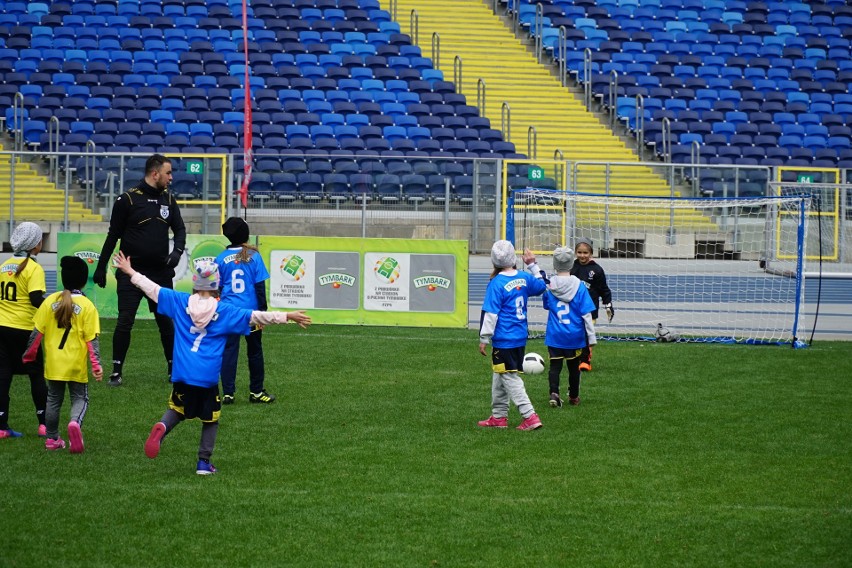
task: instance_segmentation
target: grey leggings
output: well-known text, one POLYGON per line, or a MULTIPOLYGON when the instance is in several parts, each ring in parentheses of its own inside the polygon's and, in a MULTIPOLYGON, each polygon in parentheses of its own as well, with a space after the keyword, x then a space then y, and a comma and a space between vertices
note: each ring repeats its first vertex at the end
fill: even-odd
MULTIPOLYGON (((208 460, 210 459, 214 450, 218 429, 218 422, 202 422, 202 428, 198 454, 198 458, 208 460)), ((184 416, 172 409, 168 409, 160 420, 166 427, 166 431, 164 437, 178 424, 184 420, 184 416)))
POLYGON ((47 404, 45 414, 46 431, 48 439, 59 439, 59 416, 64 400, 66 385, 70 394, 71 404, 70 422, 75 420, 81 427, 88 408, 88 384, 70 381, 47 380, 47 404))

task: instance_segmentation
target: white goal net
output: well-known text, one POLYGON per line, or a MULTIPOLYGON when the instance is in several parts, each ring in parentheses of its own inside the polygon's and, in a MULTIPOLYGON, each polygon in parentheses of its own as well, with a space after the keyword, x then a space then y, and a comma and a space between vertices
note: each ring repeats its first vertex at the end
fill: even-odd
MULTIPOLYGON (((660 325, 680 341, 792 344, 801 347, 800 328, 803 316, 805 246, 810 198, 806 196, 746 198, 671 198, 612 196, 532 189, 511 192, 507 203, 506 236, 519 250, 529 248, 539 256, 539 266, 552 273, 552 260, 548 255, 558 246, 571 246, 581 237, 593 241, 595 261, 604 269, 616 311, 614 319, 608 323, 602 311, 597 323, 599 337, 618 339, 657 339, 656 331, 660 325)), ((532 329, 543 328, 547 315, 531 318, 532 329)))

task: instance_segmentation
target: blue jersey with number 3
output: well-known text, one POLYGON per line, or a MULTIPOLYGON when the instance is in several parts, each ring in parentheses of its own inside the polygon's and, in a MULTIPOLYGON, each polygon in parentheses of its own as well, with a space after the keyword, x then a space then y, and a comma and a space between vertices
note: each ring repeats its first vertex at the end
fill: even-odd
POLYGON ((243 247, 230 247, 217 256, 215 261, 218 266, 221 277, 221 302, 256 311, 259 308, 254 284, 267 280, 270 276, 260 254, 256 252, 252 253, 247 263, 238 262, 237 256, 243 247))
POLYGON ((174 323, 174 344, 172 381, 200 387, 212 387, 218 384, 222 362, 222 357, 227 337, 234 334, 249 335, 252 310, 238 308, 219 302, 215 317, 205 327, 200 329, 195 326, 187 311, 190 294, 164 288, 160 288, 157 307, 158 312, 173 319, 174 323))
POLYGON ((543 297, 543 306, 549 312, 545 338, 545 346, 565 349, 580 349, 587 346, 587 340, 585 326, 582 318, 584 314, 591 313, 595 308, 594 303, 584 285, 579 285, 575 296, 568 303, 558 300, 549 290, 543 297))
POLYGON ((540 295, 546 290, 546 285, 543 280, 538 279, 526 272, 519 271, 511 275, 501 273, 492 278, 487 287, 485 297, 482 308, 485 312, 497 314, 497 321, 493 336, 491 340, 494 347, 501 348, 512 348, 525 346, 528 336, 527 313, 527 303, 530 296, 540 295))

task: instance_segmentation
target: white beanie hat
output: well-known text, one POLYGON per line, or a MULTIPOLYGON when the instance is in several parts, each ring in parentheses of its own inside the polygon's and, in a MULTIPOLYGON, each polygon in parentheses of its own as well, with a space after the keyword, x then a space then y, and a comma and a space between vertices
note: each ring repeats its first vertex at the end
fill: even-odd
POLYGON ((193 290, 215 291, 219 289, 219 284, 220 276, 216 262, 205 260, 200 260, 195 263, 195 270, 192 276, 193 290))
POLYGON ((553 257, 553 267, 556 272, 566 272, 570 270, 573 264, 574 258, 574 251, 569 247, 559 247, 554 250, 553 257))
POLYGON ((516 262, 516 252, 512 243, 507 240, 499 240, 494 243, 491 252, 491 260, 493 265, 499 268, 514 267, 516 262))
POLYGON ((27 252, 36 247, 42 241, 43 235, 41 228, 37 224, 30 222, 23 222, 15 228, 10 238, 10 245, 15 253, 22 252, 27 252))

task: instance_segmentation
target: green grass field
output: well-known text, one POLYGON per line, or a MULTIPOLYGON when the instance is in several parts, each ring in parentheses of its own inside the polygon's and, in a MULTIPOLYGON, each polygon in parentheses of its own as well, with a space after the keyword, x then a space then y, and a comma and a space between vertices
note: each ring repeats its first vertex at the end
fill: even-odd
MULTIPOLYGON (((475 424, 490 411, 490 366, 478 352, 474 331, 315 326, 304 332, 291 325, 265 331, 267 386, 280 400, 271 406, 249 405, 244 354, 239 375, 237 404, 224 408, 214 462, 220 473, 206 478, 194 474, 200 426, 197 421, 181 424, 165 441, 158 459, 146 459, 142 443, 164 410, 168 391, 156 328, 152 322, 138 322, 121 389, 91 382, 89 414, 84 426, 86 453, 46 452, 38 436, 26 377, 14 379, 11 425, 27 434, 21 440, 0 440, 0 566, 458 566, 851 566, 852 554, 852 343, 819 343, 808 349, 684 344, 603 343, 595 351, 595 371, 584 376, 580 407, 548 408, 546 375, 527 377, 527 387, 545 426, 534 432, 480 430, 475 424)), ((103 321, 102 353, 109 359, 113 321, 103 321)), ((541 341, 531 341, 527 351, 546 352, 541 341)), ((509 424, 521 421, 514 408, 509 424)), ((67 423, 68 400, 60 423, 67 423)))

